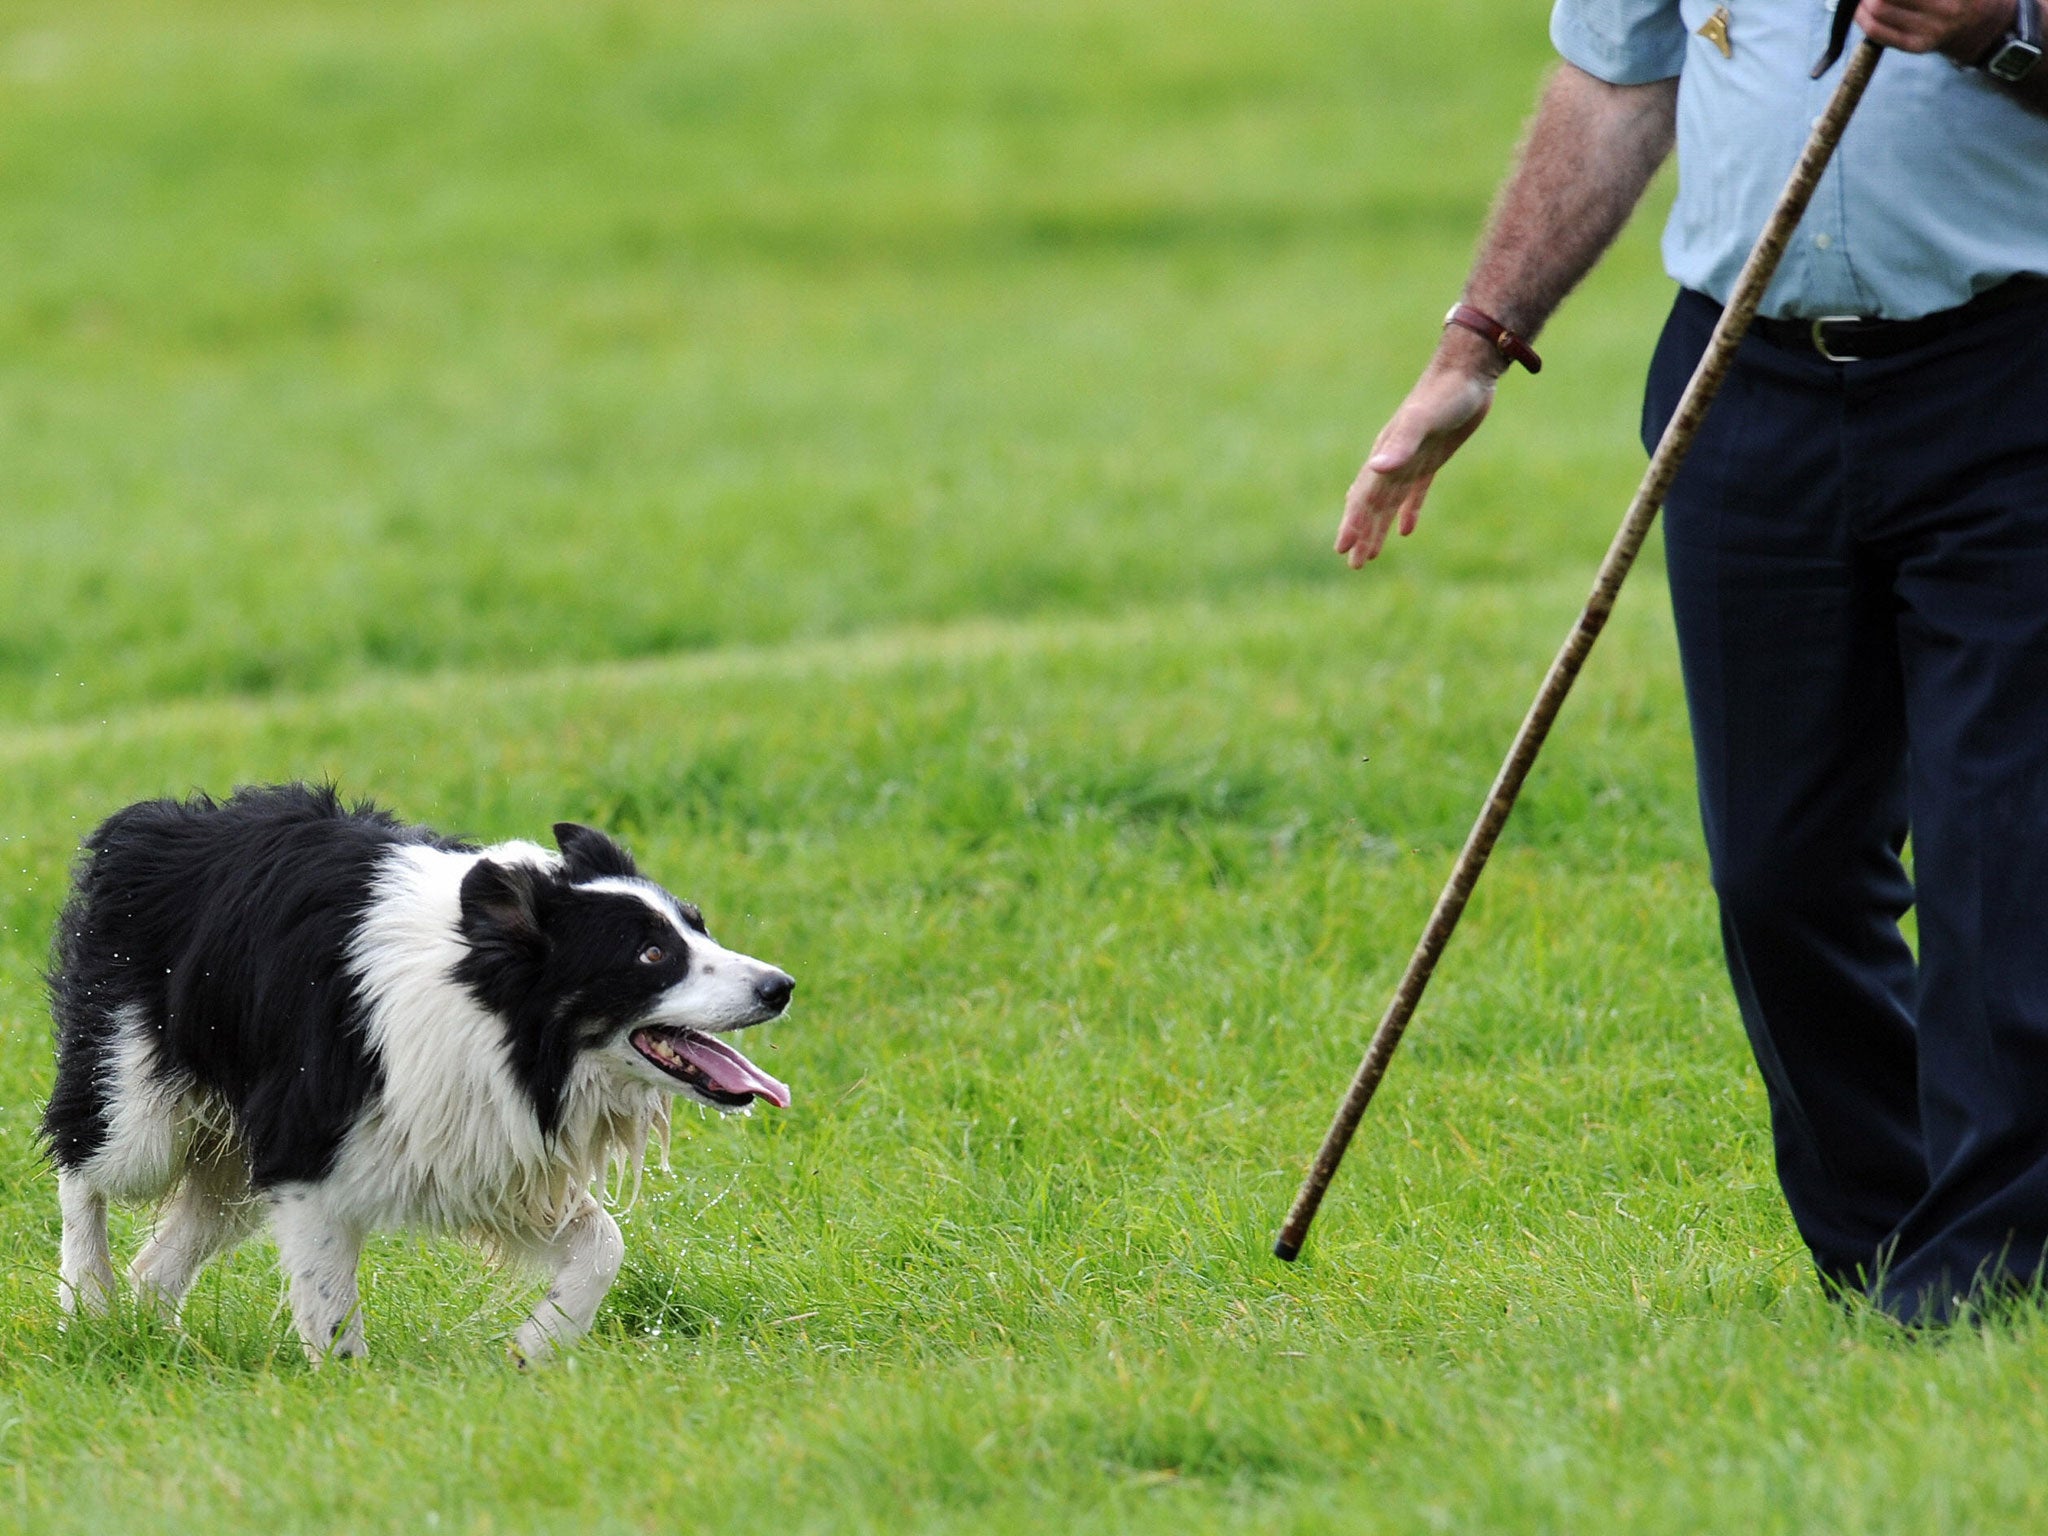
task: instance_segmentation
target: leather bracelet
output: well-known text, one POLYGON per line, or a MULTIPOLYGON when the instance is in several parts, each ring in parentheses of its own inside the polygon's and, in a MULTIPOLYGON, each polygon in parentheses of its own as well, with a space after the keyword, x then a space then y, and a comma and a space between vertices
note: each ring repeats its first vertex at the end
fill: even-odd
POLYGON ((1506 361, 1522 365, 1531 374, 1541 373, 1542 360, 1526 340, 1492 316, 1466 303, 1460 302, 1452 307, 1443 320, 1445 326, 1456 325, 1474 332, 1489 340, 1506 361))

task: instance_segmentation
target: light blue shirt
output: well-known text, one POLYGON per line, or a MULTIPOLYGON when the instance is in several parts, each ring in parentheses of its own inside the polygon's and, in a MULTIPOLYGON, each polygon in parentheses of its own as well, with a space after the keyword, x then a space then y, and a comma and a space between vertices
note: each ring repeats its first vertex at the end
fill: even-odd
MULTIPOLYGON (((1760 312, 1774 316, 1859 315, 1903 319, 1951 308, 2019 273, 2048 274, 2048 118, 2028 110, 1984 76, 1942 57, 1887 52, 1766 294, 1760 312)), ((1663 238, 1664 263, 1674 280, 1724 301, 1844 67, 1841 61, 1819 82, 1806 75, 1826 46, 1831 10, 1824 0, 1725 0, 1731 57, 1698 32, 1715 10, 1716 0, 1556 0, 1550 35, 1565 60, 1615 85, 1678 78, 1678 192, 1663 238)))

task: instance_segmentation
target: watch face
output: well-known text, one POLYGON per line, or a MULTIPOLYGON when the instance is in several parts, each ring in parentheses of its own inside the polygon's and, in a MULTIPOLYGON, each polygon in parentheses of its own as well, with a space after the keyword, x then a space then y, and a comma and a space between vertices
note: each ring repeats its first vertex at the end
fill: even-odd
POLYGON ((2016 82, 2026 77, 2043 55, 2040 47, 2017 38, 2008 38, 1984 65, 1986 72, 1998 79, 2009 83, 2016 82))

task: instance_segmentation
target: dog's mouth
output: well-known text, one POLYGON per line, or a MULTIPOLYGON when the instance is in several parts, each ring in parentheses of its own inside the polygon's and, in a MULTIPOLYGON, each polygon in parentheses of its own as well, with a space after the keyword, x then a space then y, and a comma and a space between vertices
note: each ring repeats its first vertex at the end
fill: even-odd
POLYGON ((791 1102, 789 1087, 752 1064, 746 1057, 722 1041, 694 1030, 664 1026, 646 1026, 632 1032, 630 1039, 635 1050, 664 1073, 720 1107, 742 1108, 759 1096, 779 1108, 788 1108, 791 1102))

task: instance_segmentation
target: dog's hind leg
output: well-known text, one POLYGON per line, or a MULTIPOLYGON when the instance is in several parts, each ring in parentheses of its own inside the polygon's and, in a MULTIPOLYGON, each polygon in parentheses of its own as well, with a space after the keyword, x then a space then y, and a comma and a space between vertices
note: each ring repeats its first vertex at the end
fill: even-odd
POLYGON ((58 1187, 63 1226, 60 1251, 59 1303, 66 1313, 105 1314, 116 1287, 108 1240, 106 1195, 83 1174, 75 1170, 59 1172, 58 1187))
POLYGON ((549 1288, 530 1318, 516 1331, 510 1348, 515 1360, 523 1366, 539 1362, 554 1349, 573 1343, 587 1332, 602 1301, 614 1281, 623 1258, 623 1240, 616 1221, 587 1193, 562 1226, 552 1233, 526 1235, 513 1248, 519 1256, 552 1272, 549 1288))
POLYGON ((291 1311, 307 1355, 317 1365, 332 1357, 367 1356, 358 1288, 358 1269, 363 1233, 328 1209, 315 1188, 288 1185, 275 1193, 269 1221, 278 1246, 280 1262, 288 1278, 291 1311))
MULTIPOLYGON (((90 1079, 93 1099, 82 1117, 90 1121, 90 1134, 74 1143, 68 1155, 60 1146, 59 1198, 64 1224, 60 1258, 60 1303, 69 1311, 103 1312, 115 1290, 107 1237, 107 1201, 148 1202, 158 1199, 180 1178, 192 1129, 178 1085, 157 1073, 157 1045, 140 1011, 120 1009, 111 1016, 105 1067, 90 1079)), ((73 1055, 60 1062, 60 1076, 78 1073, 81 1058, 73 1055)), ((75 1100, 82 1093, 74 1082, 70 1091, 75 1100)))
POLYGON ((184 1181, 162 1213, 151 1238, 129 1267, 129 1282, 139 1299, 154 1306, 167 1321, 175 1321, 185 1293, 206 1261, 245 1237, 257 1214, 256 1204, 250 1199, 246 1167, 233 1148, 216 1148, 212 1157, 192 1156, 184 1181))

